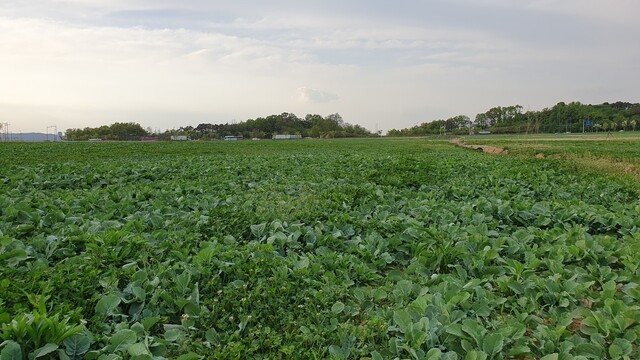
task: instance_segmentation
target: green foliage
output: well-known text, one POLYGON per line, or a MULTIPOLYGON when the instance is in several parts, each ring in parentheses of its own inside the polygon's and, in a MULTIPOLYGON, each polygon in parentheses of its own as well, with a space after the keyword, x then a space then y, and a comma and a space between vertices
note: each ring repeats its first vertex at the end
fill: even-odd
POLYGON ((437 120, 429 121, 413 127, 399 130, 393 129, 388 132, 388 136, 420 136, 445 133, 460 135, 468 134, 470 126, 474 132, 490 130, 493 134, 520 133, 566 133, 626 130, 637 130, 640 122, 640 104, 634 104, 626 102, 606 103, 598 105, 588 105, 577 102, 566 103, 561 102, 552 107, 537 111, 530 111, 523 112, 523 107, 519 105, 494 107, 483 113, 477 114, 472 124, 466 116, 461 115, 446 120, 437 120))
POLYGON ((142 137, 149 135, 148 131, 146 130, 140 125, 136 123, 121 123, 117 122, 108 126, 106 125, 96 128, 87 127, 83 129, 66 129, 65 136, 67 140, 83 140, 85 141, 91 139, 116 140, 125 141, 138 140, 142 137))
POLYGON ((290 142, 119 143, 0 144, 3 153, 24 155, 3 163, 0 172, 0 321, 2 328, 1 359, 34 357, 71 359, 236 358, 510 359, 637 358, 640 329, 639 250, 640 205, 635 187, 621 179, 582 170, 562 160, 487 156, 434 141, 395 139, 357 139, 290 142))
POLYGON ((182 127, 174 131, 167 131, 160 137, 167 138, 171 135, 186 135, 193 139, 219 139, 225 136, 241 136, 247 139, 257 138, 262 139, 270 139, 277 134, 300 135, 304 137, 325 138, 365 137, 374 135, 362 126, 346 123, 339 114, 332 114, 324 117, 316 114, 308 114, 303 118, 299 118, 293 113, 284 113, 271 115, 234 123, 218 124, 202 123, 195 127, 191 126, 182 127))
POLYGON ((48 316, 45 304, 47 297, 40 296, 30 298, 31 303, 38 308, 31 313, 19 315, 9 322, 2 324, 0 335, 3 348, 0 359, 26 359, 43 358, 55 352, 62 346, 66 351, 60 350, 64 354, 70 352, 78 357, 88 351, 89 338, 80 334, 85 330, 83 325, 69 325, 70 318, 61 319, 59 315, 48 316), (77 340, 86 344, 82 353, 78 353, 77 340))

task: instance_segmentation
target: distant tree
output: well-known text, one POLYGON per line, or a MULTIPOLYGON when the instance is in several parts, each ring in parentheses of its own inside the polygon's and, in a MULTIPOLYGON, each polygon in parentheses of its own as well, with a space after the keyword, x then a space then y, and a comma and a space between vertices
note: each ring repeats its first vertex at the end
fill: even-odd
POLYGON ((85 141, 93 138, 97 138, 109 140, 139 140, 141 137, 149 135, 149 132, 136 123, 119 123, 117 122, 111 125, 105 125, 95 128, 87 127, 83 129, 67 129, 65 132, 65 137, 69 140, 83 140, 85 141))
MULTIPOLYGON (((563 132, 567 131, 574 132, 581 131, 585 119, 592 121, 595 129, 608 131, 620 128, 635 130, 640 122, 640 104, 635 104, 620 101, 612 103, 605 103, 597 105, 586 105, 579 102, 559 102, 551 108, 545 108, 539 111, 528 111, 524 113, 521 105, 505 106, 497 106, 476 115, 472 125, 479 130, 489 130, 495 133, 563 132), (635 124, 631 120, 635 120, 635 124)), ((410 128, 402 129, 394 129, 388 132, 388 136, 417 136, 431 134, 437 134, 439 129, 443 127, 449 132, 462 132, 461 122, 454 117, 443 121, 441 120, 428 121, 410 128)))
POLYGON ((162 138, 167 138, 174 134, 187 135, 194 139, 219 138, 230 135, 248 138, 259 138, 268 139, 277 134, 293 134, 305 137, 338 137, 371 136, 369 131, 361 126, 346 123, 339 114, 332 114, 325 117, 315 114, 308 114, 302 119, 291 113, 281 113, 244 121, 222 124, 213 124, 203 123, 194 128, 190 126, 183 126, 177 130, 165 132, 162 138))
POLYGON ((343 127, 344 125, 344 121, 341 115, 337 113, 329 115, 328 115, 325 119, 334 123, 338 126, 336 127, 343 127))

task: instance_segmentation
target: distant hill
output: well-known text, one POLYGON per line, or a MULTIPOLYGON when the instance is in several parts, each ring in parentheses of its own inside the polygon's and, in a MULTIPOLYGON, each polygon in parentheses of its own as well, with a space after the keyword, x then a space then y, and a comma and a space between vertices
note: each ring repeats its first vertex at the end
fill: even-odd
POLYGON ((37 142, 56 141, 60 141, 62 140, 58 135, 41 133, 9 133, 8 136, 4 134, 0 134, 0 141, 5 142, 5 141, 18 142, 37 142))

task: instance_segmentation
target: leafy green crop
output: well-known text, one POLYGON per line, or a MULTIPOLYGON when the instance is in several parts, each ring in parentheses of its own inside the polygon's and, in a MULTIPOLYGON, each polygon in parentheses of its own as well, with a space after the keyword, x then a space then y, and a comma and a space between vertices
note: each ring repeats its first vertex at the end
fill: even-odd
POLYGON ((534 159, 483 155, 442 142, 413 139, 365 139, 344 141, 253 142, 0 144, 3 153, 22 153, 22 160, 3 163, 0 173, 0 324, 3 333, 0 358, 141 359, 259 358, 412 359, 627 359, 640 357, 640 293, 639 284, 640 204, 635 188, 626 181, 580 169, 559 159, 534 159))

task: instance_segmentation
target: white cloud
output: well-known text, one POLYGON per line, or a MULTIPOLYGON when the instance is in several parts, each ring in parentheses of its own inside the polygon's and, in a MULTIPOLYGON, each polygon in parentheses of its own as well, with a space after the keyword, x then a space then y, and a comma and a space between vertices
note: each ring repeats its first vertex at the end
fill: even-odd
POLYGON ((300 114, 340 112, 347 121, 375 129, 408 126, 421 121, 483 111, 492 106, 515 103, 544 107, 560 100, 599 101, 636 100, 640 51, 628 40, 640 31, 637 24, 626 20, 640 10, 633 0, 617 0, 606 6, 595 0, 508 0, 406 2, 404 9, 395 3, 377 3, 358 13, 333 11, 352 4, 330 0, 324 3, 277 0, 277 4, 258 2, 228 2, 160 0, 93 0, 37 1, 10 0, 0 11, 0 117, 9 119, 14 129, 40 128, 43 122, 75 127, 115 121, 141 121, 146 126, 166 128, 198 122, 226 122, 288 111, 300 114), (519 30, 522 20, 544 34, 520 32, 514 37, 511 30, 519 30), (155 16, 161 11, 160 19, 147 26, 135 19, 155 16), (486 11, 474 17, 459 18, 459 9, 470 15, 477 10, 486 11), (422 22, 421 12, 442 11, 422 22), (124 22, 122 13, 136 10, 135 16, 124 22), (596 30, 584 26, 585 19, 599 26, 596 30), (164 27, 164 16, 177 18, 164 27), (615 11, 627 13, 616 20, 615 11))
POLYGON ((299 87, 296 91, 296 97, 298 101, 305 103, 322 103, 335 101, 339 99, 338 95, 334 94, 307 87, 299 87))
POLYGON ((528 0, 525 8, 536 10, 559 13, 566 15, 566 16, 581 17, 595 21, 606 21, 608 25, 625 24, 629 24, 633 22, 637 22, 637 15, 640 11, 640 2, 633 0, 615 0, 604 2, 600 0, 528 0))

